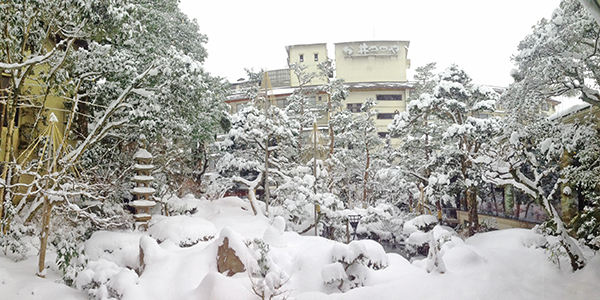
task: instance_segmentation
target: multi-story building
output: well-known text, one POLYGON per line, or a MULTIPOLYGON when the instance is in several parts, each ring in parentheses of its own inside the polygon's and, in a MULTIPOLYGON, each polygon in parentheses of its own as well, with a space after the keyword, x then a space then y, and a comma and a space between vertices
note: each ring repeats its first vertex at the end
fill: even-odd
MULTIPOLYGON (((405 110, 407 100, 412 84, 407 81, 407 70, 410 66, 410 61, 407 56, 409 41, 363 41, 339 43, 335 44, 334 68, 336 77, 344 80, 350 94, 343 103, 343 107, 353 112, 359 112, 362 104, 366 99, 370 98, 379 101, 375 109, 378 113, 375 122, 378 129, 378 134, 384 138, 387 134, 387 126, 393 120, 394 115, 405 110)), ((319 74, 318 64, 329 60, 327 43, 296 45, 286 46, 288 64, 298 64, 306 66, 305 72, 319 74)), ((286 100, 300 84, 297 77, 291 69, 268 71, 273 93, 279 107, 287 106, 286 100)), ((231 105, 232 112, 237 111, 238 107, 249 101, 244 92, 245 80, 232 84, 232 94, 226 102, 231 105)), ((315 104, 322 104, 328 101, 328 94, 315 91, 308 100, 315 104)), ((329 81, 329 76, 315 76, 305 88, 310 90, 329 81)), ((327 124, 327 116, 317 121, 320 126, 327 124)))

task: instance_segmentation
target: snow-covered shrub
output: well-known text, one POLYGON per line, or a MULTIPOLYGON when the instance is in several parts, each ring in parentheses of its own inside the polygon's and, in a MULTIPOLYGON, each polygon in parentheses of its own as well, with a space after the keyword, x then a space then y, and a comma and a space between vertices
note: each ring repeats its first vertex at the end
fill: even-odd
POLYGON ((434 236, 434 232, 432 229, 429 233, 429 251, 427 259, 427 272, 430 273, 434 270, 442 274, 446 272, 446 268, 441 254, 440 253, 438 240, 434 236))
POLYGON ((432 249, 430 249, 431 241, 430 232, 432 232, 438 249, 441 249, 443 244, 451 240, 453 236, 457 236, 457 233, 449 227, 445 226, 437 225, 437 218, 431 215, 422 215, 404 223, 404 233, 408 235, 406 242, 406 253, 408 257, 425 256, 429 256, 432 249))
POLYGON ((421 215, 405 222, 403 228, 403 233, 409 237, 406 240, 406 253, 408 257, 423 256, 427 256, 429 252, 429 235, 426 233, 430 231, 436 226, 438 222, 437 218, 431 215, 421 215))
POLYGON ((579 238, 585 245, 596 251, 600 250, 600 199, 595 198, 592 205, 585 207, 583 211, 570 222, 575 232, 575 236, 579 238))
POLYGON ((332 257, 333 263, 325 266, 321 269, 321 274, 325 284, 331 287, 335 287, 344 292, 354 288, 364 286, 368 276, 370 269, 377 270, 385 268, 389 265, 389 259, 382 246, 375 241, 367 240, 353 241, 349 244, 336 243, 333 247, 332 252, 332 257))
POLYGON ((254 239, 251 244, 256 264, 250 266, 249 274, 252 285, 251 287, 253 292, 263 300, 286 299, 290 292, 284 287, 290 278, 279 266, 274 263, 269 254, 270 249, 269 245, 264 240, 258 239, 254 239))
POLYGON ((103 300, 106 299, 122 299, 125 289, 138 283, 139 278, 135 271, 130 269, 117 266, 114 262, 103 259, 95 261, 90 261, 87 267, 79 273, 74 283, 77 289, 86 291, 91 299, 103 300))
POLYGON ((63 275, 63 280, 67 285, 72 286, 79 272, 83 269, 85 261, 84 251, 82 237, 86 236, 81 231, 85 231, 86 227, 78 227, 76 228, 68 228, 68 230, 63 230, 66 228, 59 228, 54 232, 52 233, 50 243, 54 248, 57 255, 55 262, 63 275))
POLYGON ((29 247, 26 241, 27 237, 33 236, 35 234, 35 230, 32 226, 15 223, 12 224, 7 232, 3 234, 0 234, 0 248, 3 254, 8 257, 15 261, 19 261, 25 259, 28 251, 29 251, 29 247))
POLYGON ((542 235, 546 238, 546 243, 544 246, 548 255, 548 260, 561 267, 561 261, 566 261, 570 260, 571 262, 581 260, 585 261, 585 257, 575 257, 576 253, 573 251, 569 251, 565 245, 566 243, 571 242, 573 243, 572 247, 576 248, 581 256, 583 255, 581 250, 582 246, 579 242, 569 236, 566 237, 558 235, 556 223, 552 218, 543 223, 534 227, 534 232, 542 235), (569 239, 571 241, 565 241, 565 239, 569 239))
POLYGON ((175 216, 159 218, 155 218, 148 230, 149 235, 156 239, 158 243, 168 240, 180 247, 189 247, 194 245, 201 241, 208 241, 213 239, 216 234, 216 229, 212 222, 205 221, 205 219, 179 215, 181 216, 175 216))
POLYGON ((144 253, 144 264, 155 262, 164 257, 160 247, 153 239, 138 232, 133 233, 101 231, 97 231, 85 243, 84 249, 86 262, 73 281, 73 285, 79 290, 86 291, 91 299, 120 299, 127 288, 137 284, 138 278, 137 272, 141 272, 140 259, 140 247, 144 253))
POLYGON ((177 215, 191 215, 195 214, 198 210, 198 205, 200 200, 196 198, 193 194, 187 194, 181 198, 174 195, 170 195, 167 197, 165 197, 164 203, 167 207, 170 216, 177 215))

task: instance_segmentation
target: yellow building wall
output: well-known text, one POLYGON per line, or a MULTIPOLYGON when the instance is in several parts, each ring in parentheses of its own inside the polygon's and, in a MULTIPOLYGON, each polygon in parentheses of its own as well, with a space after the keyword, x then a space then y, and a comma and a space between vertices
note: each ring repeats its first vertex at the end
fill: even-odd
MULTIPOLYGON (((54 113, 58 120, 56 125, 60 132, 63 136, 69 114, 64 108, 64 104, 66 99, 53 95, 51 91, 49 96, 45 99, 45 107, 42 114, 46 121, 39 122, 33 136, 31 136, 31 129, 36 119, 39 112, 39 108, 29 108, 20 106, 18 112, 18 124, 15 124, 15 128, 12 140, 12 145, 16 152, 16 158, 37 138, 39 133, 43 131, 49 123, 51 113, 54 113)), ((27 78, 22 91, 27 91, 23 98, 29 98, 31 103, 33 103, 37 106, 41 106, 44 100, 43 96, 45 92, 45 88, 39 85, 36 81, 31 78, 27 78)), ((7 148, 6 141, 2 140, 0 143, 0 159, 4 161, 7 148)), ((8 128, 2 126, 2 136, 6 135, 8 128)))
POLYGON ((353 42, 339 43, 335 44, 336 77, 345 79, 346 82, 402 81, 407 81, 406 71, 410 66, 410 60, 407 59, 407 54, 409 43, 408 41, 363 41, 358 42, 353 42))
MULTIPOLYGON (((324 42, 320 44, 296 45, 287 46, 286 49, 288 53, 288 63, 290 64, 294 63, 307 66, 305 72, 308 73, 314 72, 316 75, 309 85, 319 85, 327 83, 329 79, 319 75, 320 71, 318 68, 318 64, 328 60, 327 51, 327 46, 324 42), (318 61, 315 61, 314 55, 318 54, 318 61), (300 55, 303 55, 303 62, 300 61, 300 55)), ((290 72, 291 86, 295 87, 299 86, 298 78, 291 69, 290 72)))
MULTIPOLYGON (((343 109, 346 109, 346 105, 349 104, 364 103, 367 98, 376 99, 377 95, 384 95, 401 94, 403 100, 388 100, 376 101, 378 102, 374 109, 379 113, 391 113, 402 112, 406 110, 406 100, 408 96, 408 90, 382 91, 370 90, 368 91, 351 91, 347 99, 343 103, 343 109)), ((374 115, 374 121, 378 132, 388 132, 387 125, 391 123, 393 119, 378 119, 374 115)))

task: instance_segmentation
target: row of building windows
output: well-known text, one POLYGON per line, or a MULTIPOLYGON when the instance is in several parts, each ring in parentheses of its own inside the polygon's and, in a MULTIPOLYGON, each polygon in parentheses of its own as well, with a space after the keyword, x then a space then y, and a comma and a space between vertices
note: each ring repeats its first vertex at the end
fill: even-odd
MULTIPOLYGON (((300 54, 299 56, 299 60, 300 62, 304 62, 304 54, 300 54)), ((318 53, 315 53, 314 56, 314 61, 319 61, 319 57, 318 53)))

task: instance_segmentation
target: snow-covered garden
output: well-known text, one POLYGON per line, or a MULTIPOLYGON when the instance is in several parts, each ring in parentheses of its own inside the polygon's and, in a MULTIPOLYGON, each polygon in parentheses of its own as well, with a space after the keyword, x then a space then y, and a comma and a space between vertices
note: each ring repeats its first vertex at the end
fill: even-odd
MULTIPOLYGON (((438 268, 428 272, 428 265, 432 258, 422 257, 410 261, 398 254, 386 253, 378 243, 368 240, 356 240, 348 244, 312 236, 302 236, 287 230, 281 217, 271 219, 253 214, 248 202, 234 196, 212 201, 189 196, 182 199, 172 199, 197 213, 168 217, 155 216, 148 232, 116 231, 97 231, 84 243, 85 254, 77 259, 83 264, 73 282, 77 290, 60 283, 62 275, 58 265, 50 261, 46 280, 36 277, 32 271, 37 261, 33 248, 26 259, 16 262, 0 256, 0 283, 1 299, 122 299, 257 299, 255 292, 281 296, 272 299, 343 299, 396 299, 407 298, 430 299, 593 299, 597 296, 600 277, 600 258, 593 256, 585 269, 574 273, 564 258, 558 265, 549 260, 547 245, 551 240, 530 230, 516 229, 488 232, 464 240, 450 229, 436 225, 432 231, 439 248, 439 258, 445 266, 443 275, 438 268), (227 271, 219 272, 218 262, 219 248, 226 237, 246 270, 229 277, 227 271)), ((428 222, 416 219, 405 230, 414 233, 428 222)))
POLYGON ((506 90, 473 84, 467 72, 455 64, 439 71, 434 62, 417 68, 404 111, 396 113, 384 139, 376 132, 377 102, 369 98, 352 110, 344 109, 349 90, 342 78, 333 78, 332 60, 319 64, 319 72, 308 72, 305 65, 289 65, 299 85, 280 107, 270 93, 264 72, 248 70, 245 90, 248 102, 232 110, 224 101, 231 91, 227 82, 203 71, 207 37, 199 32, 198 24, 179 10, 177 0, 65 0, 21 1, 0 3, 1 60, 0 201, 0 299, 212 299, 595 299, 600 294, 600 186, 600 131, 595 113, 600 105, 598 53, 600 26, 577 0, 564 0, 549 19, 541 20, 522 41, 514 58, 513 83, 506 90), (547 116, 548 106, 556 96, 578 97, 589 104, 591 113, 547 116), (496 230, 496 224, 478 221, 481 210, 512 221, 538 222, 533 229, 496 230), (455 210, 465 211, 467 221, 457 225, 455 210), (321 86, 310 84, 318 76, 326 78, 321 86), (314 93, 324 96, 325 101, 317 106, 314 93))

